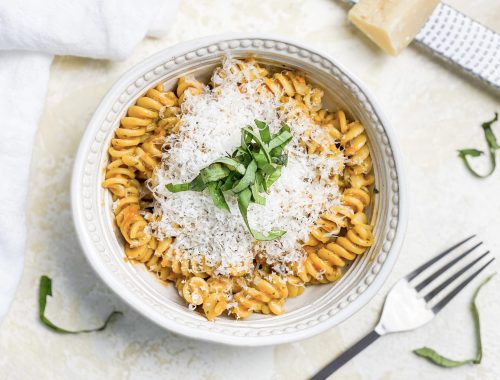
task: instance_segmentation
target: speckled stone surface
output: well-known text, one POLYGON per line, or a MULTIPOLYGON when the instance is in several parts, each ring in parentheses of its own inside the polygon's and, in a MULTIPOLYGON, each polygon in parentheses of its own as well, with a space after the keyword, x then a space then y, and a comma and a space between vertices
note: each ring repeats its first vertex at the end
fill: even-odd
MULTIPOLYGON (((345 9, 340 2, 327 0, 262 1, 184 0, 170 34, 162 40, 146 39, 126 61, 117 63, 64 57, 56 59, 52 68, 51 81, 33 157, 28 210, 28 243, 24 275, 11 310, 0 328, 0 379, 224 379, 305 379, 375 326, 386 291, 397 279, 450 243, 472 232, 477 232, 496 256, 500 251, 500 170, 487 180, 477 180, 467 173, 456 155, 456 150, 465 147, 485 147, 479 124, 500 110, 500 99, 412 47, 396 58, 386 57, 347 23, 345 9), (129 308, 100 281, 87 263, 79 247, 71 221, 69 187, 72 163, 83 131, 99 101, 115 80, 131 66, 157 51, 184 40, 230 31, 267 32, 292 38, 332 55, 365 83, 378 100, 396 131, 405 157, 411 205, 407 237, 398 262, 380 293, 363 309, 344 323, 322 335, 297 343, 265 348, 234 348, 198 342, 164 331, 129 308), (124 316, 104 332, 79 335, 58 335, 40 326, 37 317, 37 285, 42 273, 53 277, 55 291, 47 311, 58 323, 69 328, 98 324, 111 309, 123 310, 124 316)), ((484 290, 479 298, 485 355, 481 365, 443 371, 411 354, 412 349, 427 345, 458 359, 472 356, 474 352, 473 328, 468 305, 474 286, 467 289, 434 321, 417 331, 384 337, 339 371, 333 378, 353 380, 384 379, 500 379, 500 329, 498 325, 500 281, 497 277, 484 290)), ((453 0, 450 4, 500 32, 500 5, 490 0, 453 0)), ((497 262, 489 272, 500 269, 497 262)))

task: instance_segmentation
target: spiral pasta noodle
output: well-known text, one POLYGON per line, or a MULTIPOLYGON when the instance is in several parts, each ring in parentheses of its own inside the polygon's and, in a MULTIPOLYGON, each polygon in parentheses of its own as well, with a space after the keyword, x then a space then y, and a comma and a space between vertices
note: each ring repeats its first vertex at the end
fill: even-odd
POLYGON ((273 274, 267 279, 262 278, 259 274, 256 274, 251 284, 246 287, 234 295, 234 306, 230 311, 238 318, 246 318, 254 312, 258 312, 264 314, 270 314, 279 315, 284 312, 284 304, 285 300, 288 296, 288 289, 286 281, 273 274))
POLYGON ((253 58, 249 58, 244 61, 236 60, 233 64, 228 67, 219 67, 215 70, 211 85, 216 88, 222 80, 226 78, 230 75, 235 75, 238 79, 238 83, 242 84, 251 81, 258 79, 265 78, 268 74, 268 70, 260 66, 253 58))
POLYGON ((286 99, 293 99, 295 104, 301 109, 305 111, 317 111, 321 109, 323 92, 317 88, 314 88, 307 84, 303 75, 288 71, 284 71, 280 73, 276 73, 271 77, 264 77, 263 80, 268 90, 272 92, 277 97, 286 99))

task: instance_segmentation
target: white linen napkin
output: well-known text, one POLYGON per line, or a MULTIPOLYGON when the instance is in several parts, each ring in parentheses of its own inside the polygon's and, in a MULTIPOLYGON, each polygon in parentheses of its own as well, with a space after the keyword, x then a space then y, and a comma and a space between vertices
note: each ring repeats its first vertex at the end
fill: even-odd
POLYGON ((70 55, 104 59, 122 59, 128 56, 136 45, 147 35, 159 37, 165 34, 172 22, 180 0, 92 0, 78 1, 56 0, 26 0, 20 1, 0 0, 0 113, 1 117, 0 130, 0 285, 0 322, 4 317, 13 298, 22 272, 26 233, 25 224, 25 208, 31 152, 38 121, 43 107, 49 78, 50 66, 54 55, 70 55))

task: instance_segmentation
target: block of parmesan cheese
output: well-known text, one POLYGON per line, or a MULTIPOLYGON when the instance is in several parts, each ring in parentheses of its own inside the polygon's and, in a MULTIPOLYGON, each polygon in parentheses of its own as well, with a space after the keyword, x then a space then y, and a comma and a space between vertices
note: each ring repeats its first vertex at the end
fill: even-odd
POLYGON ((423 26, 439 2, 439 0, 361 0, 349 11, 348 18, 355 25, 374 42, 387 53, 392 55, 396 55, 410 43, 423 26))

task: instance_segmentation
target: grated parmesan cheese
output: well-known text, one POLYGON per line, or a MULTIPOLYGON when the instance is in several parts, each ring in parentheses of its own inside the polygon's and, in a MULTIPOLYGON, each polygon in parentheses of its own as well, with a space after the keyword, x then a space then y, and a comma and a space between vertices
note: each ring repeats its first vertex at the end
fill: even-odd
POLYGON ((250 80, 251 65, 247 64, 246 71, 237 69, 238 60, 226 58, 223 63, 224 78, 215 73, 212 79, 215 88, 205 87, 202 94, 194 96, 188 94, 181 107, 180 132, 166 137, 161 167, 157 169, 155 183, 152 189, 154 197, 154 220, 148 224, 149 231, 161 240, 169 236, 176 237, 169 253, 180 252, 183 258, 205 263, 213 268, 216 275, 228 275, 235 272, 252 270, 254 263, 254 256, 258 251, 278 274, 288 274, 290 264, 303 262, 304 252, 300 242, 307 240, 310 228, 324 211, 340 203, 339 191, 329 177, 340 172, 346 159, 341 153, 326 155, 308 154, 299 141, 304 132, 310 128, 317 134, 325 132, 294 107, 292 101, 284 103, 269 92, 261 92, 263 83, 260 79, 250 80), (228 193, 226 197, 231 213, 217 208, 207 192, 188 192, 170 193, 165 186, 169 183, 183 183, 193 180, 201 170, 218 158, 231 153, 240 145, 241 128, 254 124, 255 119, 264 120, 275 134, 284 123, 289 125, 294 139, 285 147, 288 154, 288 165, 283 168, 281 176, 271 187, 265 206, 251 204, 248 210, 248 219, 253 229, 265 232, 274 229, 283 229, 287 233, 276 241, 255 242, 245 226, 238 208, 236 198, 228 193))

